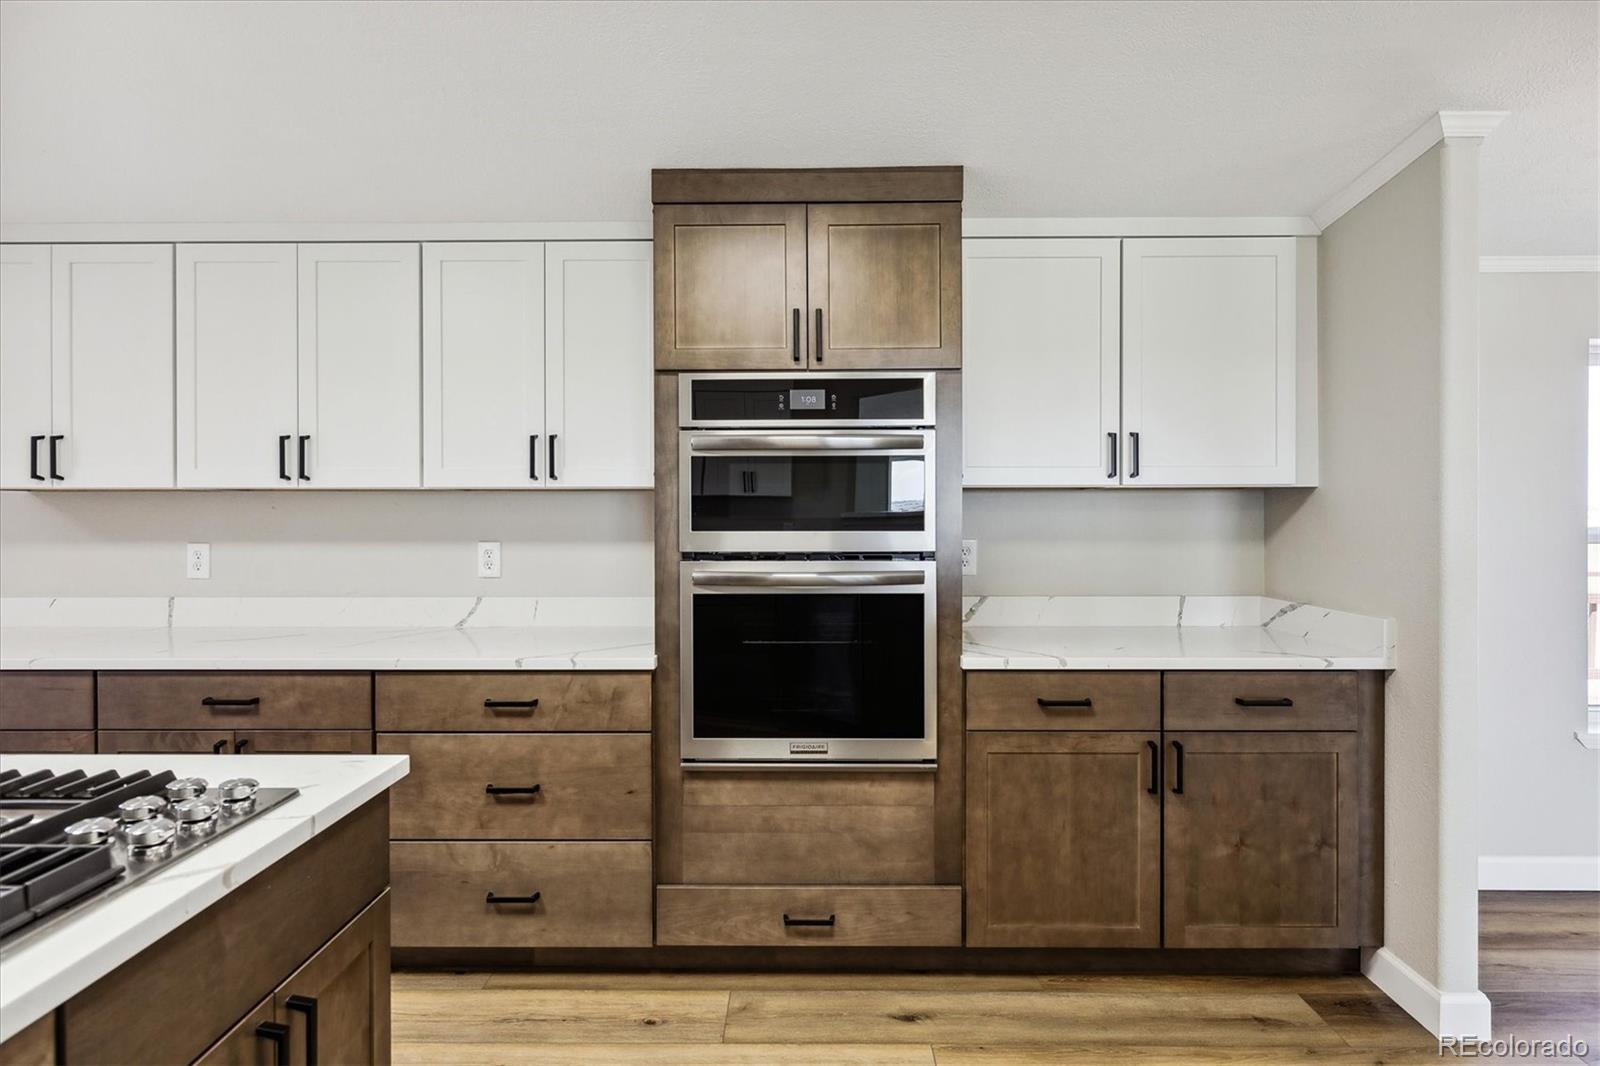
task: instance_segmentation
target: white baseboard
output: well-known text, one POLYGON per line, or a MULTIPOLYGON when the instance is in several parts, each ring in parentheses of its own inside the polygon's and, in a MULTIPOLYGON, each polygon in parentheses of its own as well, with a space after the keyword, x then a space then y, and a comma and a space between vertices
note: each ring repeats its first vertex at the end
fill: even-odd
POLYGON ((1479 862, 1479 890, 1566 891, 1600 891, 1600 856, 1481 856, 1479 862))
POLYGON ((1392 1000, 1435 1036, 1484 1041, 1490 1038, 1491 1005, 1487 997, 1480 990, 1469 993, 1444 993, 1386 948, 1379 948, 1367 961, 1363 968, 1367 977, 1392 1000))

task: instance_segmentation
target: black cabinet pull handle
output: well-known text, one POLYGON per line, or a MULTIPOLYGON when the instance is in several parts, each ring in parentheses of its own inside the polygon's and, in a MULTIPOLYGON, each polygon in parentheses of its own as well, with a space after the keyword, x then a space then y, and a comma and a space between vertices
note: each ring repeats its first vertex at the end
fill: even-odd
POLYGON ((541 784, 534 784, 530 786, 498 786, 491 784, 486 784, 485 793, 492 796, 515 795, 535 795, 541 792, 541 784))
POLYGON ((1161 762, 1159 748, 1155 740, 1147 740, 1146 744, 1149 751, 1151 760, 1150 781, 1147 792, 1152 795, 1160 794, 1160 766, 1161 762))
POLYGON ((241 738, 235 741, 234 748, 234 754, 242 754, 246 750, 250 743, 249 738, 241 738))
POLYGON ((287 469, 287 445, 292 435, 278 435, 278 475, 281 481, 293 481, 287 469))
POLYGON ((793 362, 798 365, 802 362, 801 341, 801 308, 795 307, 792 314, 792 354, 793 362))
POLYGON ((288 1026, 277 1022, 263 1022, 256 1027, 255 1033, 258 1038, 269 1041, 273 1046, 273 1066, 289 1066, 289 1042, 290 1030, 288 1026))
POLYGON ((1113 479, 1117 478, 1118 466, 1117 462, 1118 443, 1117 434, 1113 432, 1107 432, 1107 469, 1106 478, 1113 479))
POLYGON ((228 745, 228 741, 225 739, 219 739, 214 744, 212 748, 213 754, 221 754, 228 745))
POLYGON ((1129 478, 1137 478, 1140 474, 1140 432, 1129 432, 1130 446, 1129 478))
POLYGON ((538 480, 537 467, 537 458, 539 434, 533 434, 529 436, 529 451, 528 455, 529 469, 529 475, 530 480, 538 480))
POLYGON ((60 441, 64 439, 63 435, 58 434, 49 436, 48 440, 49 480, 64 481, 65 477, 58 473, 58 454, 57 447, 60 441))
POLYGON ((492 890, 486 893, 486 903, 491 905, 512 904, 533 904, 539 902, 541 898, 541 892, 535 891, 525 896, 497 896, 492 890))
POLYGON ((528 700, 505 700, 485 699, 483 703, 484 708, 497 712, 522 711, 530 713, 539 706, 539 700, 537 698, 528 700))
POLYGON ((1088 698, 1062 699, 1047 699, 1040 696, 1037 701, 1039 707, 1043 709, 1070 708, 1088 708, 1092 706, 1092 700, 1088 698))
POLYGON ((1174 795, 1181 795, 1184 791, 1184 750, 1181 742, 1175 740, 1171 742, 1175 753, 1175 766, 1174 783, 1171 790, 1174 795))
POLYGON ((260 696, 241 699, 225 698, 219 698, 208 696, 201 700, 202 705, 216 710, 239 709, 254 709, 259 707, 261 700, 260 696))
POLYGON ((548 440, 547 473, 547 480, 551 482, 559 480, 556 473, 556 464, 557 434, 550 434, 548 440))
POLYGON ((299 480, 306 481, 312 480, 307 471, 307 465, 306 452, 309 439, 309 435, 300 435, 297 442, 298 476, 299 480))
POLYGON ((815 325, 815 360, 818 365, 822 364, 824 357, 823 334, 823 311, 819 306, 815 311, 814 321, 815 325))
POLYGON ((306 1066, 317 1066, 318 1058, 318 1001, 314 996, 290 995, 285 1002, 286 1009, 305 1014, 306 1019, 305 1062, 306 1066))
POLYGON ((1279 707, 1290 707, 1294 706, 1292 698, 1282 697, 1235 697, 1234 701, 1237 706, 1250 708, 1279 707))
POLYGON ((34 435, 30 438, 30 478, 39 481, 46 480, 45 476, 39 472, 38 457, 38 445, 45 440, 45 435, 34 435))
POLYGON ((786 913, 781 916, 785 927, 833 927, 836 923, 836 915, 831 914, 826 918, 794 918, 786 913))

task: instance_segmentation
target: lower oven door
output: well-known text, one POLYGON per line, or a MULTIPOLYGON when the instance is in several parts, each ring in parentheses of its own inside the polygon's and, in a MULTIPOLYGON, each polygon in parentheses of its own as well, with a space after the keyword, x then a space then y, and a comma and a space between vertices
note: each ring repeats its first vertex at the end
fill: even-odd
POLYGON ((681 735, 683 763, 896 763, 933 765, 936 756, 935 565, 932 561, 883 560, 879 561, 688 561, 681 564, 681 735))

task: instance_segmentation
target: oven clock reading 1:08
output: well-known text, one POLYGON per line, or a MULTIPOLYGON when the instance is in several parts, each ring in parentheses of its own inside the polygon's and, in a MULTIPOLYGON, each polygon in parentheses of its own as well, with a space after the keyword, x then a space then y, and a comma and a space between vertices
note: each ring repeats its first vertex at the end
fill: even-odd
POLYGON ((788 393, 790 409, 794 411, 819 410, 825 410, 827 405, 827 393, 825 388, 810 388, 806 389, 790 389, 788 393))

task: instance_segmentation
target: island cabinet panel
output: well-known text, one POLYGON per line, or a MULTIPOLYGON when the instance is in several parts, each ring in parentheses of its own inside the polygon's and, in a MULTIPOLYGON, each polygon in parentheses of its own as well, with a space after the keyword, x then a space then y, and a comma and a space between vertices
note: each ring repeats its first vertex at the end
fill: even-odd
POLYGON ((274 1066, 282 1060, 278 1053, 280 1044, 287 1050, 288 1032, 275 1021, 273 997, 267 996, 253 1010, 195 1061, 194 1066, 274 1066))
POLYGON ((651 739, 648 734, 378 734, 378 753, 410 755, 411 771, 392 791, 394 805, 392 831, 394 839, 649 839, 651 823, 650 767, 651 739))
POLYGON ((802 947, 911 946, 959 946, 961 942, 961 888, 957 886, 750 886, 664 885, 657 888, 657 943, 666 946, 779 946, 802 947))
POLYGON ((648 732, 651 727, 650 676, 648 672, 591 672, 540 673, 520 672, 378 673, 375 682, 376 729, 387 732, 648 732))
POLYGON ((1165 724, 1169 730, 1285 730, 1344 731, 1358 728, 1358 674, 1353 671, 1189 671, 1164 674, 1165 724))
POLYGON ((371 729, 372 682, 370 673, 331 671, 302 673, 255 671, 111 671, 98 674, 99 725, 101 729, 223 728, 228 729, 371 729))
POLYGON ((320 1062, 380 1066, 390 1060, 390 942, 391 912, 389 892, 385 891, 294 973, 273 993, 274 1020, 290 1029, 289 1047, 303 1051, 303 1063, 320 1062))
POLYGON ((967 943, 974 946, 1041 947, 1158 947, 1161 933, 1161 806, 1158 732, 1119 733, 972 733, 967 740, 967 943))
POLYGON ((1161 726, 1162 694, 1161 673, 1153 671, 985 671, 966 674, 967 728, 977 730, 1158 730, 1161 726))
POLYGON ((94 728, 94 677, 88 671, 0 671, 0 730, 80 730, 94 728))
POLYGON ((682 837, 683 882, 694 884, 925 884, 934 882, 934 782, 932 773, 803 772, 729 773, 697 772, 683 775, 682 837))
POLYGON ((392 845, 394 888, 394 942, 397 947, 646 947, 651 944, 653 883, 651 849, 649 842, 397 842, 392 845))
POLYGON ((373 750, 373 733, 368 730, 241 730, 235 732, 232 749, 235 754, 288 754, 292 753, 371 754, 373 750))
POLYGON ((1165 926, 1167 947, 1222 948, 1331 948, 1359 946, 1360 930, 1357 734, 1329 732, 1167 732, 1167 787, 1165 821, 1165 926))
POLYGON ((25 1027, 0 1046, 0 1063, 4 1066, 54 1066, 58 1062, 55 1032, 55 1015, 53 1011, 25 1027))
POLYGON ((100 730, 97 737, 97 750, 101 753, 164 753, 187 754, 219 754, 230 753, 233 745, 233 732, 228 730, 174 730, 100 730))
POLYGON ((88 730, 0 730, 0 754, 18 754, 91 753, 95 751, 95 734, 88 730))

